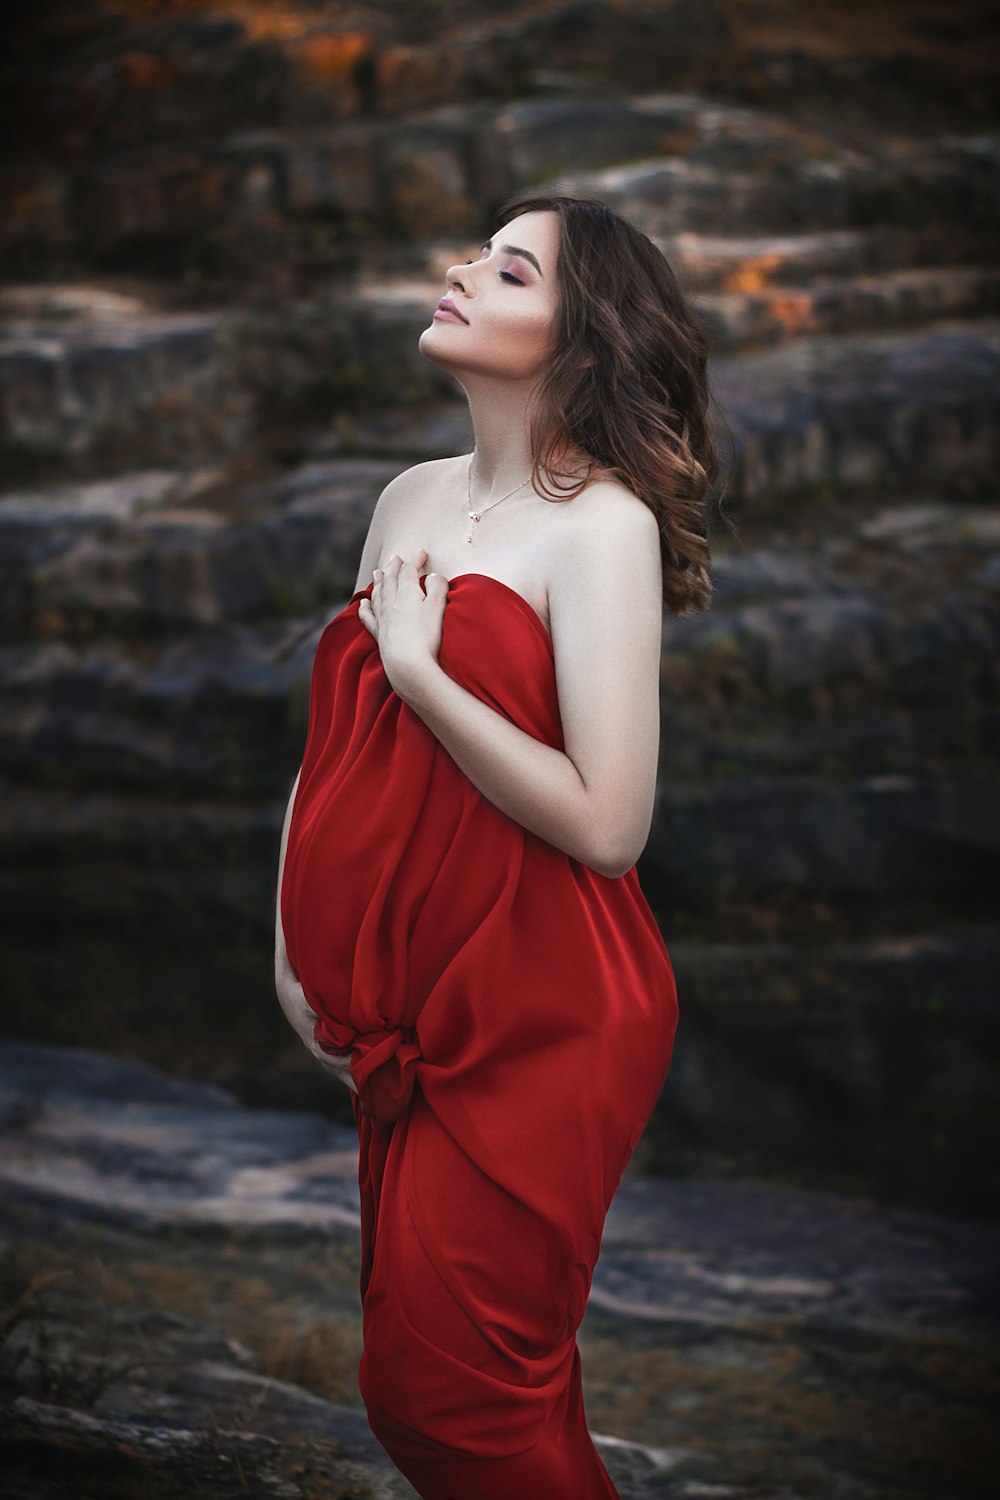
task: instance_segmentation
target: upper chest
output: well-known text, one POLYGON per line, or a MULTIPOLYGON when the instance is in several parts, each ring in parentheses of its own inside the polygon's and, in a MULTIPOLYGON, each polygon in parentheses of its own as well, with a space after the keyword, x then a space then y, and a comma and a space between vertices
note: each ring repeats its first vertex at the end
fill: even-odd
POLYGON ((479 523, 470 519, 465 470, 443 467, 409 488, 389 513, 376 567, 384 567, 394 552, 406 562, 423 546, 429 554, 420 571, 441 573, 450 580, 469 572, 489 575, 521 595, 550 631, 548 588, 555 541, 561 523, 549 513, 567 510, 570 503, 547 502, 536 495, 512 496, 482 513, 479 523))

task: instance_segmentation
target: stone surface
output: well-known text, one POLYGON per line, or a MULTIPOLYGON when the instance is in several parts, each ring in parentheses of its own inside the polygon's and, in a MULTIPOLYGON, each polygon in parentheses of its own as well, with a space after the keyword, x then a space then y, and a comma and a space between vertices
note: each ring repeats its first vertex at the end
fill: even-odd
POLYGON ((710 336, 723 495, 711 508, 716 598, 707 615, 663 621, 661 762, 656 812, 640 875, 679 972, 682 1019, 675 1071, 643 1146, 645 1168, 833 1187, 913 1206, 995 1215, 997 1036, 994 913, 1000 815, 997 772, 1000 518, 997 508, 997 112, 981 6, 960 0, 948 19, 920 8, 738 3, 546 0, 502 13, 476 0, 451 6, 446 38, 433 7, 298 3, 244 8, 54 4, 18 8, 0 78, 7 128, 0 171, 0 623, 0 946, 9 1034, 119 1051, 229 1086, 249 1108, 301 1100, 340 1125, 344 1103, 309 1082, 276 1014, 270 976, 277 852, 284 805, 304 739, 312 651, 323 625, 351 594, 371 508, 388 479, 408 465, 471 448, 461 390, 416 349, 450 267, 476 252, 498 203, 515 189, 577 184, 624 208, 667 254, 710 336))
MULTIPOLYGON (((816 508, 793 526, 750 520, 717 547, 716 600, 710 612, 663 624, 661 772, 654 823, 639 872, 676 963, 684 1018, 673 1085, 659 1106, 648 1149, 650 1169, 703 1145, 706 1165, 733 1148, 757 1168, 821 1171, 823 1180, 930 1206, 988 1210, 998 1186, 984 1166, 995 1146, 996 1009, 979 977, 995 952, 985 933, 1000 844, 1000 798, 996 762, 1000 614, 988 564, 1000 542, 997 513, 988 506, 929 499, 816 508), (882 943, 937 960, 909 969, 864 959, 882 943), (724 1110, 712 1077, 736 1068, 724 1110), (829 1058, 817 1078, 820 1038, 829 1058)), ((19 791, 4 807, 0 883, 10 916, 8 1024, 16 1034, 135 1047, 145 1057, 184 1055, 165 1017, 182 1015, 226 1042, 212 1075, 243 1078, 250 1097, 271 1097, 275 1017, 269 982, 277 849, 285 799, 305 734, 312 655, 323 625, 347 601, 373 495, 396 468, 378 461, 331 457, 246 486, 174 499, 155 475, 101 494, 68 490, 11 496, 9 531, 32 562, 7 598, 0 770, 19 791), (56 920, 72 964, 60 966, 38 933, 56 920), (145 973, 148 944, 174 956, 164 971, 145 973), (270 568, 288 587, 264 604, 270 568)))
MULTIPOLYGON (((356 1136, 316 1115, 241 1109, 219 1088, 164 1076, 143 1064, 86 1050, 0 1042, 0 1174, 5 1200, 0 1281, 5 1308, 0 1357, 0 1465, 5 1494, 43 1498, 68 1481, 74 1494, 99 1495, 101 1485, 130 1484, 142 1495, 173 1497, 200 1483, 214 1495, 302 1497, 316 1493, 385 1497, 411 1494, 368 1430, 354 1381, 360 1349, 356 1136)), ((984 1404, 997 1383, 993 1286, 1000 1234, 996 1226, 883 1207, 843 1195, 728 1181, 649 1179, 628 1169, 612 1206, 580 1339, 590 1429, 624 1499, 801 1496, 982 1496, 996 1451, 984 1404)))

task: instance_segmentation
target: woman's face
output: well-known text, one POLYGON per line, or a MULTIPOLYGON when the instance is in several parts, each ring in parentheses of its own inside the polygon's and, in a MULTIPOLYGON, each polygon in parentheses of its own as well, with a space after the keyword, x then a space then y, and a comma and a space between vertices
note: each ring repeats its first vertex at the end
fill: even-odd
POLYGON ((556 266, 560 224, 555 212, 529 211, 507 222, 484 246, 477 260, 452 266, 447 272, 448 296, 466 322, 437 312, 417 344, 423 355, 456 374, 467 373, 513 380, 532 379, 541 374, 550 358, 558 301, 556 266))

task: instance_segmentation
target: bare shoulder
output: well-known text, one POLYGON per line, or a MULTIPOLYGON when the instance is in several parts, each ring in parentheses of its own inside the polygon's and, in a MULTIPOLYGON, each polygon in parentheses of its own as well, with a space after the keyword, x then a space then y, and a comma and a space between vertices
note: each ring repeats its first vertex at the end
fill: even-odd
POLYGON ((393 477, 382 490, 374 506, 359 564, 355 592, 366 587, 381 559, 387 556, 390 546, 400 550, 402 555, 427 539, 419 534, 425 529, 423 522, 432 513, 435 496, 454 468, 456 460, 447 458, 424 461, 411 466, 393 477), (411 544, 405 538, 413 533, 415 525, 419 529, 411 544))
POLYGON ((411 506, 413 502, 433 493, 440 481, 456 471, 462 460, 453 458, 441 458, 419 462, 402 471, 387 484, 379 498, 378 507, 382 523, 391 518, 397 505, 411 506))
POLYGON ((658 523, 650 508, 626 485, 615 479, 599 479, 588 485, 578 498, 582 503, 578 518, 581 528, 587 532, 604 533, 622 526, 658 533, 658 523))
POLYGON ((657 518, 649 507, 630 489, 619 481, 602 479, 591 484, 566 507, 567 516, 557 555, 550 563, 550 593, 564 593, 570 590, 589 590, 598 584, 600 576, 620 579, 623 575, 652 590, 661 586, 660 530, 657 518))
POLYGON ((419 462, 403 470, 389 481, 382 492, 380 499, 384 498, 388 501, 398 495, 410 496, 423 490, 443 473, 448 471, 448 467, 454 463, 453 459, 444 458, 419 462))

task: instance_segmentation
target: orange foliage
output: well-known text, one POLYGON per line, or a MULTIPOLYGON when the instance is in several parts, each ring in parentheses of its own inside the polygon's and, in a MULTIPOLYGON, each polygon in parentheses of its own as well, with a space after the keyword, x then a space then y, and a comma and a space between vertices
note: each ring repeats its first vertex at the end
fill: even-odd
POLYGON ((370 39, 363 34, 352 33, 316 37, 305 43, 302 53, 305 68, 313 77, 326 80, 338 81, 350 79, 357 61, 371 49, 370 39))

